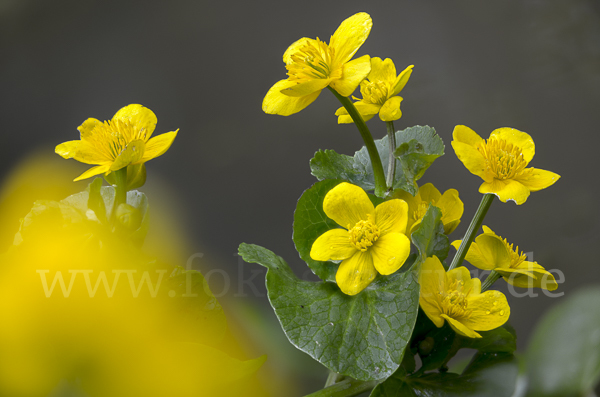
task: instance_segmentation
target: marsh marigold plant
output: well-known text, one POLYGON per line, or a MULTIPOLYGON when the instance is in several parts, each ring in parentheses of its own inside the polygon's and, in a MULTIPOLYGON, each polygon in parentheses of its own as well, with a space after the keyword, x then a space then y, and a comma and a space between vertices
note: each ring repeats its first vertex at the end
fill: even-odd
POLYGON ((94 118, 87 119, 78 129, 80 133, 80 140, 75 140, 62 143, 55 148, 56 153, 66 159, 72 158, 83 163, 97 165, 77 177, 75 181, 85 179, 100 174, 108 174, 128 166, 142 164, 165 153, 171 145, 177 134, 178 130, 152 137, 157 121, 155 114, 149 109, 138 104, 131 104, 120 109, 110 121, 101 122, 94 118))
POLYGON ((323 209, 326 215, 345 229, 332 229, 320 236, 313 244, 310 253, 312 259, 321 261, 334 260, 342 260, 336 275, 336 281, 343 293, 354 296, 368 286, 377 274, 388 275, 398 270, 405 262, 410 252, 410 242, 405 233, 407 221, 407 203, 398 199, 384 202, 376 207, 372 204, 364 190, 357 186, 344 182, 331 189, 324 198, 323 209))

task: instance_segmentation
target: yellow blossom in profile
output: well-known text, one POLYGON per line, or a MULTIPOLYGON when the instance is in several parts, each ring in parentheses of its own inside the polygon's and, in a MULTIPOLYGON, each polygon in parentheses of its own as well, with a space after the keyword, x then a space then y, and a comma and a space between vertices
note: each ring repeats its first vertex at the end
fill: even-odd
POLYGON ((393 199, 380 204, 375 208, 364 190, 357 186, 344 182, 329 191, 324 198, 323 209, 326 215, 345 229, 333 229, 326 232, 315 240, 310 251, 311 258, 319 261, 342 260, 336 274, 336 281, 339 287, 345 294, 354 295, 360 292, 370 284, 377 274, 388 275, 397 271, 405 262, 410 252, 410 242, 405 233, 407 221, 407 204, 403 200, 393 199))
POLYGON ((471 129, 460 124, 454 128, 452 145, 457 156, 471 173, 481 177, 484 181, 479 188, 479 192, 484 194, 489 193, 496 195, 502 202, 513 201, 519 205, 526 201, 530 193, 549 187, 561 177, 553 172, 534 168, 526 168, 535 153, 535 145, 530 135, 512 128, 500 128, 493 131, 486 141, 471 129))
POLYGON ((149 109, 137 104, 131 104, 119 110, 110 121, 101 122, 93 118, 87 119, 78 129, 80 133, 80 140, 68 141, 57 146, 55 152, 66 159, 72 158, 83 163, 97 165, 77 177, 75 181, 85 179, 100 174, 108 174, 130 165, 142 164, 165 153, 171 145, 177 134, 178 130, 152 137, 157 121, 155 114, 149 109))
POLYGON ((490 290, 481 293, 481 281, 477 278, 472 279, 468 270, 462 266, 446 272, 438 257, 434 256, 429 258, 422 264, 419 282, 421 286, 420 301, 421 308, 430 320, 440 329, 446 320, 454 331, 461 335, 472 338, 478 338, 482 336, 475 331, 486 331, 494 329, 502 325, 509 319, 510 309, 505 296, 500 291, 490 290))
POLYGON ((283 60, 288 71, 288 78, 275 83, 268 92, 263 101, 262 108, 265 113, 287 116, 299 112, 315 100, 323 89, 329 86, 345 97, 350 96, 369 73, 371 69, 370 57, 366 55, 351 61, 351 59, 367 38, 372 26, 372 20, 368 14, 362 12, 354 15, 343 21, 332 36, 329 45, 319 39, 302 38, 293 43, 284 53, 283 60))
MULTIPOLYGON (((384 60, 377 57, 371 58, 371 71, 366 79, 360 83, 360 90, 363 98, 361 99, 354 97, 358 102, 353 103, 365 122, 374 116, 378 114, 382 121, 394 121, 400 119, 402 115, 400 105, 403 98, 398 95, 409 80, 414 65, 410 65, 397 76, 395 66, 392 60, 388 58, 384 60)), ((334 115, 338 116, 338 124, 354 122, 344 107, 340 107, 334 115)))
POLYGON ((408 234, 412 234, 417 229, 426 213, 430 204, 439 208, 442 214, 441 220, 444 226, 444 233, 449 234, 453 232, 459 224, 464 211, 464 203, 460 200, 458 191, 455 189, 450 189, 441 194, 437 188, 431 183, 427 183, 419 188, 418 192, 414 197, 410 194, 400 189, 394 192, 393 197, 401 199, 407 202, 408 206, 408 222, 407 226, 408 234))
MULTIPOLYGON (((497 272, 510 284, 517 287, 527 288, 536 287, 552 291, 558 288, 558 286, 553 275, 536 262, 526 261, 527 257, 523 252, 519 252, 519 246, 513 248, 513 244, 509 244, 507 240, 497 235, 488 226, 483 226, 484 233, 478 236, 471 245, 466 255, 465 259, 474 266, 483 270, 493 270, 497 272)), ((458 240, 451 243, 457 250, 462 241, 458 240)))

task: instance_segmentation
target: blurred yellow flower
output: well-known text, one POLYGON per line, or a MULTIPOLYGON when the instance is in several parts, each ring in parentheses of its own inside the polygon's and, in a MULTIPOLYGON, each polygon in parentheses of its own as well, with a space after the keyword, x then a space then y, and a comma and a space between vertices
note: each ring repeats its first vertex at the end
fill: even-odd
MULTIPOLYGON (((542 266, 535 262, 526 261, 527 257, 522 251, 519 254, 519 247, 513 248, 513 244, 509 244, 507 240, 497 235, 488 226, 483 226, 484 233, 478 236, 471 245, 466 255, 465 259, 474 266, 483 270, 494 270, 500 274, 506 282, 517 287, 528 288, 535 287, 554 291, 558 286, 553 275, 545 270, 542 266)), ((451 243, 457 250, 462 241, 458 240, 451 243)))
POLYGON ((393 199, 380 204, 375 208, 364 190, 357 186, 344 182, 330 190, 324 198, 323 209, 327 216, 346 229, 333 229, 326 232, 313 243, 310 254, 312 259, 321 261, 334 260, 342 260, 336 275, 336 283, 345 294, 354 295, 360 292, 370 284, 378 273, 388 275, 398 270, 405 262, 410 252, 410 242, 405 233, 407 221, 407 204, 403 200, 393 199))
POLYGON ((534 168, 526 168, 535 153, 535 146, 531 137, 526 133, 510 128, 501 128, 494 130, 486 141, 471 129, 460 124, 454 128, 452 145, 457 156, 471 173, 481 177, 484 181, 479 188, 479 192, 484 194, 489 193, 496 195, 502 202, 513 201, 519 205, 526 201, 530 193, 549 187, 561 177, 552 172, 534 168))
POLYGON ((460 200, 458 191, 455 189, 449 189, 442 195, 433 184, 427 183, 419 188, 418 192, 414 197, 410 194, 400 189, 394 192, 393 197, 401 199, 407 202, 408 206, 408 222, 407 226, 408 234, 412 234, 419 226, 430 204, 440 208, 442 215, 441 220, 444 226, 444 233, 449 234, 453 232, 459 224, 464 210, 463 202, 460 200))
POLYGON ((62 143, 55 148, 56 153, 66 159, 73 158, 78 161, 88 164, 98 165, 88 170, 74 180, 74 181, 85 179, 103 173, 108 174, 113 171, 132 165, 142 164, 165 153, 171 145, 177 134, 178 130, 170 132, 151 138, 157 122, 155 114, 149 109, 137 104, 133 104, 120 109, 111 120, 102 122, 93 118, 89 118, 78 128, 81 139, 62 143))
POLYGON ((370 57, 366 55, 351 61, 351 59, 369 35, 372 25, 371 17, 362 11, 343 21, 331 38, 329 45, 318 39, 302 38, 292 44, 284 53, 283 60, 288 71, 288 78, 275 83, 264 97, 262 108, 265 113, 287 116, 299 112, 315 100, 323 89, 329 86, 345 97, 349 96, 369 73, 371 69, 370 57))
POLYGON ((494 329, 502 325, 508 320, 510 313, 510 308, 504 295, 500 291, 490 290, 481 293, 481 281, 477 278, 472 279, 468 270, 464 267, 459 267, 446 272, 438 258, 434 256, 427 259, 422 265, 419 280, 421 286, 420 305, 422 309, 428 317, 438 328, 442 327, 445 320, 458 334, 472 338, 481 338, 480 334, 474 331, 486 331, 494 329))
MULTIPOLYGON (((355 97, 353 98, 359 101, 354 103, 355 107, 361 115, 364 121, 368 121, 378 113, 381 121, 394 121, 400 119, 402 115, 400 105, 403 98, 398 95, 409 80, 414 65, 409 66, 397 76, 395 66, 392 60, 388 58, 384 60, 377 57, 371 58, 371 71, 366 79, 360 83, 362 97, 362 101, 355 97)), ((344 107, 340 107, 334 115, 338 116, 338 124, 354 122, 344 107)))

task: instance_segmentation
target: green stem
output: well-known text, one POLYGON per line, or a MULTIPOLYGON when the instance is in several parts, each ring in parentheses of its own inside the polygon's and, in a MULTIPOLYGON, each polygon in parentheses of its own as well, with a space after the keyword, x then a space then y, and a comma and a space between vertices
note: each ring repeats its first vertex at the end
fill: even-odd
POLYGON ((469 248, 475 237, 476 232, 480 229, 484 218, 491 204, 496 196, 492 194, 484 194, 481 202, 472 220, 457 252, 448 270, 451 270, 461 265, 467 253, 469 248))
POLYGON ((113 218, 116 213, 117 209, 120 204, 126 203, 127 189, 127 166, 120 169, 115 171, 114 170, 116 186, 115 187, 115 199, 113 209, 113 218))
POLYGON ((380 197, 384 196, 386 189, 386 181, 380 156, 372 136, 362 117, 348 97, 341 96, 337 91, 330 87, 328 87, 345 108, 357 127, 365 144, 370 158, 374 174, 375 190, 375 194, 380 197))
POLYGON ((484 281, 481 288, 481 292, 483 292, 490 288, 501 276, 498 272, 494 271, 491 271, 491 272, 488 276, 484 281))
POLYGON ((388 192, 392 192, 395 178, 395 164, 396 160, 394 154, 396 147, 396 143, 394 127, 393 121, 386 122, 387 129, 388 143, 389 148, 388 165, 388 169, 386 183, 388 192))
POLYGON ((328 387, 336 383, 342 379, 344 377, 343 376, 333 371, 330 371, 327 379, 325 385, 325 387, 328 387))
POLYGON ((376 381, 362 381, 351 379, 345 379, 345 380, 305 396, 306 397, 349 397, 356 396, 366 391, 372 390, 380 382, 376 381))

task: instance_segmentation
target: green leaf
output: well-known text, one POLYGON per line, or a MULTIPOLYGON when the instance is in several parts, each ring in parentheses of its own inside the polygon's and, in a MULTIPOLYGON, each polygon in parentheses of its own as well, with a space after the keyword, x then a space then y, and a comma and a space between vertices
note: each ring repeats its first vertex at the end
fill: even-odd
POLYGON ((437 207, 430 205, 418 229, 411 235, 411 239, 419 251, 421 263, 427 258, 436 255, 442 262, 448 255, 450 245, 448 238, 444 233, 444 227, 441 219, 442 215, 441 210, 437 207))
POLYGON ((318 277, 325 281, 335 281, 335 277, 339 264, 331 261, 319 261, 313 260, 310 256, 310 252, 313 244, 316 239, 330 229, 339 228, 340 226, 326 215, 323 210, 323 200, 328 191, 343 181, 337 180, 326 180, 315 184, 304 192, 298 201, 296 209, 294 213, 293 236, 292 236, 296 249, 301 257, 318 277))
POLYGON ((551 309, 537 325, 526 353, 525 360, 529 387, 527 396, 559 396, 563 397, 587 395, 600 380, 600 285, 595 285, 578 291, 551 309))
POLYGON ((106 223, 107 220, 106 215, 106 210, 104 201, 101 194, 101 190, 103 182, 102 178, 96 177, 93 182, 88 185, 87 189, 89 196, 87 206, 90 209, 94 212, 101 223, 106 223))
MULTIPOLYGON (((323 210, 323 201, 326 194, 334 187, 344 181, 338 180, 327 180, 317 183, 305 191, 298 201, 294 215, 293 234, 293 239, 296 249, 301 257, 318 277, 325 281, 331 281, 335 282, 335 276, 340 262, 326 261, 319 261, 313 260, 310 256, 310 252, 313 244, 316 239, 327 231, 336 228, 341 228, 338 224, 327 216, 323 210)), ((381 203, 383 200, 373 195, 369 194, 369 198, 375 206, 381 203)))
POLYGON ((397 147, 393 155, 399 160, 405 180, 406 187, 400 187, 414 196, 418 190, 416 181, 420 179, 428 168, 436 159, 444 154, 445 147, 442 141, 433 128, 426 126, 414 126, 401 131, 396 137, 396 143, 397 147))
POLYGON ((412 333, 417 314, 419 294, 419 287, 414 272, 409 271, 378 278, 367 288, 355 296, 348 296, 341 292, 336 284, 328 282, 309 282, 298 279, 283 259, 266 249, 255 245, 241 244, 238 252, 246 262, 260 264, 268 268, 266 282, 269 299, 285 333, 292 344, 335 372, 361 380, 373 380, 387 378, 398 368, 403 359, 404 351, 412 333))
MULTIPOLYGON (((393 188, 400 188, 414 195, 419 191, 415 183, 435 159, 444 154, 444 144, 433 128, 426 126, 415 126, 396 132, 396 140, 398 147, 395 155, 398 156, 398 149, 402 148, 401 155, 396 163, 396 177, 393 188)), ((374 180, 372 167, 367 149, 363 147, 352 156, 339 154, 332 150, 318 151, 310 162, 311 172, 318 180, 335 179, 341 179, 357 185, 366 190, 374 190, 374 180)), ((374 141, 384 165, 388 163, 389 152, 388 137, 374 141)))
POLYGON ((518 372, 517 360, 511 355, 505 354, 482 353, 477 355, 461 375, 453 373, 432 373, 419 376, 414 375, 406 377, 402 373, 396 374, 374 388, 371 397, 404 396, 410 397, 425 396, 448 397, 462 396, 493 397, 511 397, 515 389, 518 372))

